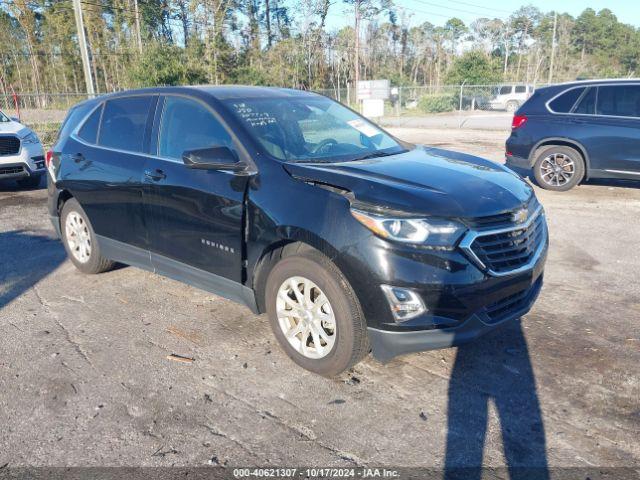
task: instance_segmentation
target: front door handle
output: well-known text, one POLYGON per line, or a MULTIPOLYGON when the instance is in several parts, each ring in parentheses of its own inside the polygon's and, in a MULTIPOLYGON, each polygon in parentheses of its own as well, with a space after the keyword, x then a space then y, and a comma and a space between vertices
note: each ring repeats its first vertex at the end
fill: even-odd
POLYGON ((161 170, 160 169, 156 169, 154 170, 145 170, 144 173, 145 177, 146 177, 154 181, 158 181, 166 178, 166 174, 161 170))

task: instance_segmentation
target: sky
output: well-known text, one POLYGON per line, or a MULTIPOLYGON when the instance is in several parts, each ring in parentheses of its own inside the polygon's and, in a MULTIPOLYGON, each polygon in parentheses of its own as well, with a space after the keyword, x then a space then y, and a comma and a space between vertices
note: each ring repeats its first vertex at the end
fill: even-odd
MULTIPOLYGON (((532 4, 544 12, 552 11, 557 8, 559 13, 568 13, 575 17, 587 8, 592 8, 597 11, 607 7, 617 16, 619 21, 640 27, 640 7, 636 0, 561 0, 525 0, 519 2, 499 0, 396 0, 394 2, 399 12, 405 11, 410 18, 410 25, 417 25, 427 21, 435 25, 443 25, 447 19, 455 16, 462 20, 468 25, 478 18, 485 17, 507 17, 521 6, 532 4)), ((352 17, 347 12, 350 7, 339 0, 331 6, 327 20, 328 29, 336 29, 352 23, 352 17)))

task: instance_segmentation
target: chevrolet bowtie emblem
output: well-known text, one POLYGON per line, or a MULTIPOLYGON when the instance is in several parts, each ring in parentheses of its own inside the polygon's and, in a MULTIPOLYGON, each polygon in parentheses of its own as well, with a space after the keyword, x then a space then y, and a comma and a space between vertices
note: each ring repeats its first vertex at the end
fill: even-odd
POLYGON ((528 212, 526 208, 522 208, 512 213, 512 221, 516 223, 523 223, 527 220, 528 214, 528 212))

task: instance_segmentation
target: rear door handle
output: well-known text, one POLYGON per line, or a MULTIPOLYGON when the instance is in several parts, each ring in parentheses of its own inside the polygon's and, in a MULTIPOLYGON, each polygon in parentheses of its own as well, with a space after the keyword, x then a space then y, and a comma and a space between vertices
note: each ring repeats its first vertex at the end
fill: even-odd
POLYGON ((166 178, 166 174, 161 170, 160 169, 150 170, 148 169, 144 171, 145 178, 146 177, 154 181, 158 181, 166 178))

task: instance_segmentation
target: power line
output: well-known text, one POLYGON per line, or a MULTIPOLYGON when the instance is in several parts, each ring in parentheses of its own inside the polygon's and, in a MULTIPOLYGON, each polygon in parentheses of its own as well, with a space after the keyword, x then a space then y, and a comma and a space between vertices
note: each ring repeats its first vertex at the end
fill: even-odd
MULTIPOLYGON (((453 7, 451 7, 423 0, 413 0, 416 2, 427 6, 431 6, 442 9, 457 12, 469 14, 474 15, 483 16, 486 14, 453 7)), ((423 13, 428 13, 426 12, 420 12, 423 13)), ((498 18, 503 18, 502 16, 498 18)))
POLYGON ((464 5, 482 9, 502 12, 510 14, 513 13, 512 11, 483 6, 478 5, 457 0, 449 0, 450 2, 464 5))

